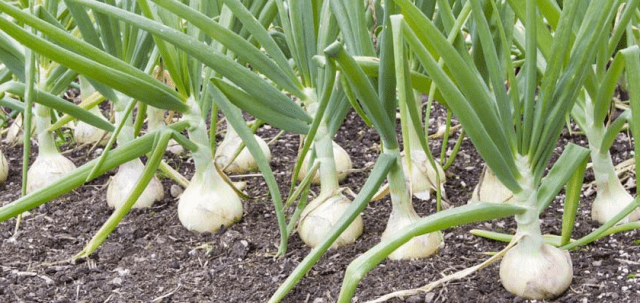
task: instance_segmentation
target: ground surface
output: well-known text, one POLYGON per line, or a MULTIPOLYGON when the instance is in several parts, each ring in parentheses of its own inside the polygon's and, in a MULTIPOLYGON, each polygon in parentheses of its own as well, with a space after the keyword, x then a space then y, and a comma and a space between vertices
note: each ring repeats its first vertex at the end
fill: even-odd
MULTIPOLYGON (((179 222, 176 209, 177 200, 168 193, 173 182, 164 179, 165 197, 150 209, 131 211, 98 251, 88 259, 64 262, 82 249, 112 212, 105 203, 107 176, 103 176, 68 194, 31 211, 23 220, 18 234, 14 234, 15 219, 0 224, 0 302, 265 302, 309 252, 296 234, 291 237, 286 257, 274 258, 279 238, 275 215, 263 179, 256 177, 243 178, 248 184, 247 193, 257 199, 244 202, 245 214, 239 223, 216 234, 197 234, 186 231, 179 222)), ((474 227, 514 233, 514 219, 505 219, 444 230, 445 246, 439 253, 428 259, 402 262, 385 260, 363 279, 355 294, 353 302, 364 302, 394 291, 419 287, 454 272, 478 264, 489 257, 482 253, 500 251, 506 244, 472 236, 468 231, 474 227)), ((640 233, 633 231, 608 237, 572 252, 574 278, 569 290, 555 302, 640 302, 640 233)), ((355 244, 329 251, 286 298, 283 302, 334 302, 338 295, 346 266, 357 256, 378 243, 390 212, 390 201, 386 198, 369 205, 363 213, 365 232, 355 244)), ((499 281, 498 262, 463 279, 450 282, 430 292, 390 301, 395 302, 524 302, 505 291, 499 281)), ((357 116, 350 114, 336 140, 352 155, 355 170, 341 185, 358 192, 377 156, 379 139, 375 132, 365 128, 357 116)), ((465 204, 481 172, 482 162, 467 139, 449 173, 445 188, 450 203, 456 206, 465 204)), ((289 172, 294 162, 298 143, 296 136, 286 135, 271 146, 274 157, 271 164, 278 176, 282 193, 288 192, 289 172)), ((9 180, 0 186, 0 204, 7 204, 19 196, 21 148, 0 145, 12 163, 9 180)), ((559 197, 541 218, 543 233, 559 234, 562 205, 559 197)), ((574 238, 582 237, 599 226, 589 218, 591 196, 583 199, 578 216, 574 238)), ((193 164, 183 158, 168 155, 168 163, 189 178, 193 173, 193 164)), ((627 140, 622 136, 612 151, 616 163, 631 157, 627 140)), ((414 200, 415 208, 422 217, 435 212, 434 202, 414 200)), ((70 151, 69 157, 79 164, 86 162, 87 149, 70 151)), ((564 134, 557 153, 568 140, 585 145, 583 137, 564 134)), ((262 129, 264 137, 273 137, 278 131, 262 129)), ((432 148, 439 148, 439 143, 434 140, 432 148)), ((593 181, 588 171, 586 182, 593 181)), ((448 145, 453 146, 457 132, 448 145)))

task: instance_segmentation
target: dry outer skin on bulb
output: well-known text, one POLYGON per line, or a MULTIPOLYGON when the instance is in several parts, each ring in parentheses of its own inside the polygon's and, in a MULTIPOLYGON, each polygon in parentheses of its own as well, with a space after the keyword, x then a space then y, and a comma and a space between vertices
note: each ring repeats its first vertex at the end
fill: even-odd
POLYGON ((0 149, 0 183, 4 182, 7 179, 9 171, 8 161, 0 149))
MULTIPOLYGON (((110 207, 118 208, 122 206, 129 196, 137 181, 143 173, 144 167, 140 159, 135 159, 120 165, 117 173, 112 177, 107 190, 107 202, 110 207)), ((162 199, 164 196, 164 190, 160 181, 154 175, 148 185, 132 207, 135 208, 142 208, 151 207, 154 201, 162 199)))
POLYGON ((243 212, 243 206, 241 200, 233 189, 224 181, 215 168, 212 161, 202 173, 196 173, 188 186, 179 198, 178 207, 178 216, 182 224, 189 230, 200 232, 216 232, 222 226, 229 226, 241 219, 243 212))
POLYGON ((444 189, 443 185, 446 180, 446 175, 440 165, 436 161, 436 169, 434 169, 424 151, 420 149, 416 149, 410 151, 411 165, 411 174, 408 170, 408 164, 406 161, 406 156, 402 156, 402 160, 405 176, 409 176, 411 183, 411 190, 413 195, 422 200, 429 200, 431 191, 435 191, 438 186, 436 186, 437 181, 436 172, 437 171, 439 175, 440 187, 442 193, 444 193, 444 189))
MULTIPOLYGON (((353 166, 352 161, 349 155, 341 146, 336 143, 332 141, 333 151, 338 181, 344 180, 353 166)), ((298 181, 302 181, 307 174, 311 152, 308 152, 305 157, 301 166, 300 172, 298 176, 298 181)), ((320 173, 316 172, 311 180, 312 184, 320 184, 320 179, 319 174, 320 173)))
MULTIPOLYGON (((298 232, 302 240, 310 247, 315 247, 321 244, 327 234, 333 227, 349 206, 351 202, 349 199, 341 194, 337 194, 327 198, 320 196, 312 201, 303 211, 298 229, 298 232)), ((354 220, 332 244, 331 249, 352 243, 362 234, 363 228, 363 221, 359 214, 354 220)))
MULTIPOLYGON (((243 147, 237 157, 230 163, 229 163, 236 151, 242 143, 242 139, 233 130, 233 133, 228 133, 216 151, 215 161, 219 168, 223 168, 225 173, 244 173, 258 170, 258 165, 254 158, 246 147, 243 147)), ((256 135, 254 137, 257 141, 268 162, 271 158, 271 153, 267 144, 263 139, 256 135)))
POLYGON ((485 167, 479 181, 474 190, 472 196, 468 203, 479 202, 510 203, 514 201, 514 194, 505 186, 500 181, 495 175, 491 169, 486 166, 485 167))

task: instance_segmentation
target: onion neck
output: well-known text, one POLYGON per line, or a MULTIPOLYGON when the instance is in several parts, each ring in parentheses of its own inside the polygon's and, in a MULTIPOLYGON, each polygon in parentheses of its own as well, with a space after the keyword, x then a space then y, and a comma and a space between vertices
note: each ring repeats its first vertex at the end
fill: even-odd
POLYGON ((592 168, 594 172, 595 182, 597 190, 597 194, 601 195, 609 192, 613 193, 618 192, 626 192, 618 177, 613 164, 610 153, 609 151, 601 150, 599 149, 600 144, 591 144, 591 139, 590 142, 589 147, 591 151, 592 168))
POLYGON ((314 138, 314 146, 317 156, 316 160, 320 162, 319 170, 321 186, 321 195, 336 191, 339 187, 335 160, 333 152, 333 143, 329 135, 325 121, 322 121, 319 126, 315 137, 314 138))
MULTIPOLYGON (((192 158, 194 159, 195 169, 195 174, 192 180, 202 180, 204 173, 212 168, 208 167, 214 164, 213 155, 210 147, 210 143, 206 126, 204 119, 202 119, 200 107, 196 102, 194 97, 190 96, 187 100, 187 104, 190 108, 189 112, 185 114, 185 118, 189 123, 188 132, 190 140, 195 143, 198 147, 197 151, 192 151, 192 158)), ((217 172, 211 175, 215 175, 220 179, 215 181, 224 182, 217 172)))
POLYGON ((134 133, 133 118, 131 113, 126 118, 126 109, 131 102, 135 101, 130 97, 116 91, 117 100, 115 103, 115 120, 116 126, 123 121, 124 124, 117 137, 117 141, 119 145, 125 144, 134 140, 134 133))
POLYGON ((411 196, 403 170, 401 160, 399 148, 388 148, 384 147, 384 153, 396 157, 396 165, 393 165, 387 175, 387 177, 389 184, 389 188, 392 205, 392 212, 391 217, 399 215, 405 215, 411 213, 416 213, 412 205, 411 196))
POLYGON ((50 109, 46 106, 39 104, 35 104, 35 114, 34 116, 39 149, 39 155, 48 156, 59 154, 52 133, 47 130, 51 124, 51 118, 50 109))
POLYGON ((514 194, 516 204, 528 208, 524 213, 514 216, 517 223, 517 235, 523 235, 518 243, 518 247, 523 251, 534 252, 538 252, 542 249, 543 240, 540 228, 538 208, 537 207, 537 187, 534 183, 534 178, 529 165, 528 157, 516 156, 516 163, 521 175, 519 182, 522 189, 519 193, 514 194))

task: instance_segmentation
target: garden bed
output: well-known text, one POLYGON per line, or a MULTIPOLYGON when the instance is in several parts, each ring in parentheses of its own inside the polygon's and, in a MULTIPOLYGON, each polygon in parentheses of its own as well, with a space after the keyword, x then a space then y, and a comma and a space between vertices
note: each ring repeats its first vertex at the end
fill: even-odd
MULTIPOLYGON (((254 200, 244 201, 245 213, 240 222, 215 234, 194 234, 183 228, 177 216, 177 199, 170 195, 171 181, 164 178, 165 198, 149 209, 131 211, 98 251, 86 259, 67 261, 82 249, 112 212, 105 203, 107 174, 66 195, 31 211, 23 217, 18 234, 14 233, 15 219, 0 223, 0 302, 265 302, 310 251, 295 234, 291 237, 285 257, 275 258, 279 237, 275 214, 264 180, 257 176, 241 178, 249 184, 246 191, 254 200)), ((513 219, 504 219, 444 230, 445 246, 439 253, 427 259, 401 262, 385 260, 362 280, 353 301, 364 302, 394 291, 423 286, 446 275, 477 264, 489 258, 488 253, 502 250, 506 244, 473 236, 468 232, 473 227, 513 233, 516 227, 513 219)), ((640 236, 636 230, 611 236, 571 252, 575 277, 570 287, 556 302, 639 302, 640 291, 640 236)), ((329 251, 283 301, 288 302, 334 302, 338 295, 346 267, 353 259, 379 242, 391 209, 388 197, 369 204, 363 214, 365 231, 355 244, 329 251)), ((503 289, 499 281, 498 267, 496 263, 461 280, 455 280, 428 292, 389 302, 524 302, 503 289)), ((379 152, 379 138, 374 130, 367 129, 354 113, 350 113, 336 139, 352 157, 356 171, 340 184, 358 193, 379 152)), ((456 161, 449 169, 445 186, 448 202, 455 206, 466 204, 484 165, 469 140, 465 139, 456 161)), ((298 145, 297 135, 287 134, 271 145, 273 157, 271 163, 283 194, 287 194, 298 145)), ((0 186, 0 203, 4 205, 19 198, 22 149, 1 144, 2 149, 11 163, 9 179, 0 186)), ((543 233, 559 234, 561 226, 562 204, 560 195, 541 216, 543 233)), ((573 238, 584 236, 599 226, 590 219, 590 204, 595 195, 582 198, 573 238)), ((189 159, 167 154, 167 162, 188 178, 193 174, 193 162, 189 159)), ((615 164, 630 158, 631 145, 622 135, 612 151, 615 164)), ((434 201, 414 200, 414 206, 421 217, 435 212, 434 201)), ((587 139, 578 135, 563 134, 555 155, 560 155, 563 145, 570 141, 584 146, 587 139)), ((68 156, 78 165, 86 162, 88 148, 78 150, 70 149, 68 156)), ((278 130, 262 127, 259 133, 266 138, 274 137, 278 130)), ((434 139, 431 147, 439 151, 439 143, 434 139)), ((594 180, 588 170, 585 184, 594 180)), ((457 132, 450 141, 455 142, 457 132)))

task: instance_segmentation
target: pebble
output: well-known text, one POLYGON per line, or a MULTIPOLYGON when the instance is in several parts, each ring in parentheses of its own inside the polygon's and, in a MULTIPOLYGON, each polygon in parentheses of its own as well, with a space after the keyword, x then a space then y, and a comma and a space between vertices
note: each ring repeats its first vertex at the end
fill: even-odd
POLYGON ((177 198, 179 196, 183 193, 183 188, 180 186, 176 184, 173 184, 170 188, 170 193, 173 198, 177 198))
POLYGON ((118 277, 115 278, 109 282, 109 284, 113 284, 114 285, 119 286, 121 285, 123 281, 122 278, 118 277))

